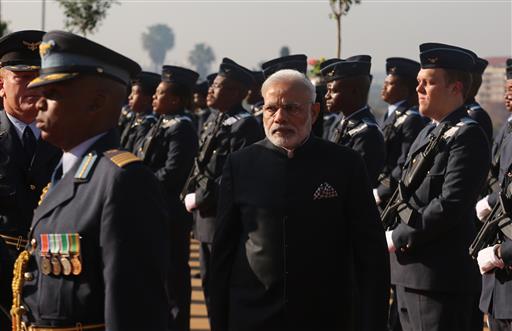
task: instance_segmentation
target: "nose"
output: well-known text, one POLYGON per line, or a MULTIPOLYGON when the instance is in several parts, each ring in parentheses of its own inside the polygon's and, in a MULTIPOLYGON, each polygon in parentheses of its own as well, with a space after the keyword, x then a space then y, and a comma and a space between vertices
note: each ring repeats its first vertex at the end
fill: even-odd
POLYGON ((424 94, 425 92, 424 86, 422 82, 419 82, 417 87, 416 88, 417 93, 420 94, 424 94))
POLYGON ((287 113, 284 109, 280 107, 277 111, 274 116, 274 122, 277 123, 285 123, 287 119, 287 113))

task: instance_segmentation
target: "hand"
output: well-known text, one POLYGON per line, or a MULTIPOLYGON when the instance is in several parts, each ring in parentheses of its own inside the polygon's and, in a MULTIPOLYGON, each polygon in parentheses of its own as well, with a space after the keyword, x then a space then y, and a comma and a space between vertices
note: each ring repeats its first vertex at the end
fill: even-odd
POLYGON ((191 213, 193 210, 197 208, 196 199, 196 195, 195 193, 191 193, 186 195, 184 200, 187 211, 191 213))
POLYGON ((491 247, 488 247, 480 251, 479 251, 477 259, 479 267, 481 274, 483 274, 493 270, 493 269, 497 268, 501 269, 504 268, 504 263, 501 259, 497 257, 496 252, 500 245, 498 244, 491 247))
POLYGON ((396 250, 396 248, 393 242, 392 237, 392 232, 394 231, 386 231, 385 233, 388 249, 388 250, 390 253, 394 253, 396 250))
POLYGON ((487 196, 476 203, 476 211, 478 219, 482 221, 489 215, 492 209, 491 208, 488 202, 488 196, 487 196))
POLYGON ((378 205, 382 202, 379 196, 378 191, 376 188, 374 189, 373 190, 373 194, 376 204, 378 205))

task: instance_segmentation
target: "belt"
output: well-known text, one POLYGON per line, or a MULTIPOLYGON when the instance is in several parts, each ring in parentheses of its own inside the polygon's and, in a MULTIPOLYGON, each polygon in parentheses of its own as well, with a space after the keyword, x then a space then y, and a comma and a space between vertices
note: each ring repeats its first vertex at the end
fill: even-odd
POLYGON ((18 250, 22 247, 26 246, 28 244, 28 240, 23 238, 22 236, 14 237, 1 234, 0 233, 0 237, 4 240, 7 245, 9 245, 13 246, 18 250))
POLYGON ((105 329, 105 324, 94 324, 84 325, 80 323, 76 323, 76 325, 72 327, 51 327, 37 326, 27 325, 24 323, 22 323, 22 330, 20 331, 73 331, 92 330, 105 329))

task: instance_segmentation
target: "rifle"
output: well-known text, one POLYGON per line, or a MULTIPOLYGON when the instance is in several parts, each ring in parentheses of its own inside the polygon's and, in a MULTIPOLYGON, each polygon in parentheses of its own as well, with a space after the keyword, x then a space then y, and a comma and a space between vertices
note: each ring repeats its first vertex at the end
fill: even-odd
POLYGON ((219 113, 215 121, 213 130, 210 133, 205 139, 200 148, 197 157, 194 159, 194 163, 180 195, 180 199, 184 201, 186 195, 190 192, 195 189, 196 181, 197 177, 204 172, 203 167, 205 162, 208 161, 213 153, 214 147, 213 143, 214 139, 221 127, 225 117, 225 113, 219 113))
POLYGON ((503 198, 502 194, 500 194, 499 202, 495 205, 491 212, 485 220, 483 225, 472 243, 469 248, 469 253, 472 258, 475 259, 477 258, 479 251, 493 244, 497 241, 497 236, 501 228, 511 223, 506 211, 504 207, 503 198), (508 221, 503 221, 508 219, 508 221))
POLYGON ((442 135, 451 127, 445 123, 440 129, 437 135, 429 138, 429 142, 425 149, 414 158, 411 162, 411 167, 405 174, 404 179, 399 181, 398 186, 385 208, 380 215, 383 225, 386 230, 395 228, 397 224, 396 217, 398 213, 407 209, 407 202, 414 191, 420 186, 428 172, 432 166, 436 155, 439 149, 440 144, 444 139, 442 135))

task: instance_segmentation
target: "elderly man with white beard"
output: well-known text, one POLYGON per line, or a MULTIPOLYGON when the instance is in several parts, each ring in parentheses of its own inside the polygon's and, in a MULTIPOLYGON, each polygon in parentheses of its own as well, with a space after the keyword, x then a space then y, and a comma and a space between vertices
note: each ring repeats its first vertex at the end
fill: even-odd
POLYGON ((293 70, 281 70, 269 77, 262 86, 264 101, 263 121, 266 139, 230 155, 225 165, 220 188, 219 211, 212 251, 209 285, 210 291, 211 326, 213 331, 326 330, 385 330, 389 282, 389 265, 384 235, 361 156, 348 148, 311 136, 312 124, 318 115, 319 105, 315 103, 315 88, 303 74, 293 70), (341 270, 337 272, 324 272, 327 270, 341 270))

